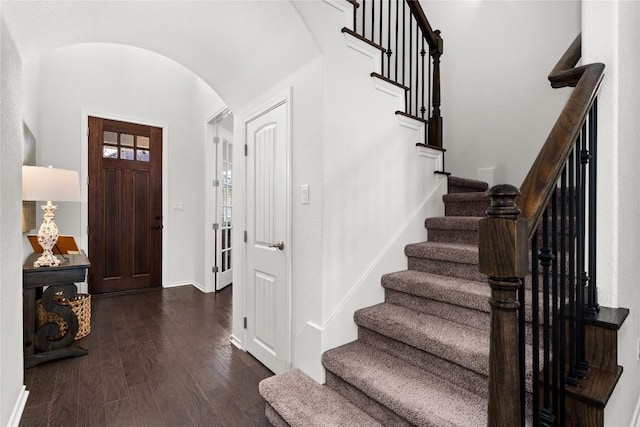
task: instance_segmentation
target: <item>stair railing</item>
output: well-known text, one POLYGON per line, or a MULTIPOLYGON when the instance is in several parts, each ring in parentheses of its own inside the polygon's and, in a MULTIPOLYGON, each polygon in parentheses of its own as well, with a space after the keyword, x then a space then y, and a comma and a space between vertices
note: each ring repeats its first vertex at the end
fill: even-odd
POLYGON ((439 30, 433 30, 418 0, 349 0, 353 5, 353 29, 343 28, 343 32, 348 33, 377 47, 382 51, 381 73, 372 73, 373 77, 379 78, 399 87, 405 91, 405 110, 395 113, 425 122, 425 145, 442 150, 442 127, 440 81, 440 58, 443 52, 443 41, 439 30))
POLYGON ((575 87, 519 190, 511 185, 498 185, 486 192, 491 199, 491 205, 479 228, 480 271, 489 276, 491 315, 488 418, 488 426, 524 426, 528 417, 534 426, 565 425, 565 392, 588 378, 589 365, 585 359, 585 319, 598 311, 596 277, 596 215, 597 95, 604 72, 604 65, 599 63, 575 67, 581 56, 581 39, 579 35, 548 76, 553 88, 575 87))

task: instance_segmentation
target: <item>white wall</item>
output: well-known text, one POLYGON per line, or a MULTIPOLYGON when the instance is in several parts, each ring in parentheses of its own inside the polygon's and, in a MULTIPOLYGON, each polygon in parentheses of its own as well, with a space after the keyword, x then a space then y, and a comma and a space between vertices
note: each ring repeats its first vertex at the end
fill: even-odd
POLYGON ((17 424, 24 403, 22 337, 22 260, 20 247, 21 243, 21 181, 22 147, 23 136, 22 129, 22 64, 15 45, 7 30, 4 19, 0 19, 0 211, 0 260, 0 325, 0 367, 0 425, 17 424))
MULTIPOLYGON (((322 161, 322 109, 322 82, 323 60, 318 57, 276 84, 269 90, 255 97, 254 101, 234 111, 234 188, 233 203, 237 229, 243 231, 245 218, 244 179, 244 121, 273 99, 291 88, 292 128, 292 243, 292 270, 291 274, 292 304, 292 329, 294 337, 308 321, 318 322, 321 318, 322 266, 321 218, 323 199, 321 175, 322 161), (309 204, 301 204, 299 187, 303 184, 309 184, 309 204)), ((243 345, 244 335, 242 320, 245 315, 244 306, 244 265, 240 256, 235 256, 233 260, 234 280, 233 332, 237 344, 243 345)), ((233 234, 233 243, 237 254, 245 245, 240 231, 233 234)))
MULTIPOLYGON (((355 309, 382 301, 381 274, 406 268, 406 258, 403 253, 403 243, 423 240, 427 237, 423 225, 424 217, 442 212, 426 202, 439 185, 434 172, 442 158, 420 156, 415 146, 419 136, 417 131, 399 125, 395 112, 401 99, 375 89, 373 80, 368 76, 380 62, 380 57, 371 58, 348 47, 340 30, 351 17, 350 4, 337 1, 333 6, 325 2, 295 2, 296 7, 323 53, 320 97, 322 112, 316 121, 322 141, 314 146, 314 172, 320 171, 322 186, 321 223, 316 223, 312 232, 322 241, 322 253, 309 253, 315 266, 321 266, 319 273, 301 270, 294 285, 307 299, 295 299, 303 305, 294 306, 294 365, 300 367, 317 379, 322 379, 320 356, 322 351, 357 338, 352 317, 355 309), (306 282, 321 279, 321 287, 315 288, 306 282), (321 315, 309 316, 309 312, 317 313, 320 307, 321 315), (418 227, 412 227, 417 217, 418 227), (340 9, 346 5, 346 14, 340 9)), ((294 224, 294 233, 309 232, 306 224, 294 224)), ((300 134, 294 131, 294 153, 300 146, 300 134)), ((312 199, 319 193, 312 185, 312 199)), ((294 105, 300 101, 294 89, 294 105)), ((294 184, 294 196, 300 188, 294 184)), ((296 251, 296 261, 303 260, 296 251)))
POLYGON ((4 4, 3 11, 20 52, 25 60, 64 46, 92 42, 115 43, 139 47, 164 55, 186 66, 219 92, 232 109, 237 109, 318 55, 315 43, 289 1, 152 1, 132 1, 9 1, 4 4))
MULTIPOLYGON (((583 62, 602 62, 606 64, 605 75, 600 92, 599 101, 598 204, 599 211, 598 234, 598 284, 601 305, 628 307, 631 313, 619 332, 618 363, 623 366, 624 372, 605 410, 606 426, 630 426, 635 412, 640 409, 640 363, 637 359, 637 342, 640 337, 640 294, 637 289, 637 278, 640 273, 640 266, 637 261, 640 256, 640 249, 634 237, 640 228, 640 219, 637 214, 640 208, 640 193, 636 190, 640 180, 640 171, 637 166, 640 153, 638 142, 640 138, 640 83, 638 77, 640 66, 640 28, 640 2, 628 2, 589 1, 583 4, 583 62)), ((635 416, 636 426, 638 421, 637 411, 635 416)))
MULTIPOLYGON (((25 100, 36 105, 28 105, 26 112, 32 116, 26 118, 37 140, 37 160, 40 165, 49 165, 81 171, 81 182, 86 185, 86 116, 89 114, 164 127, 163 202, 164 207, 163 254, 163 284, 204 283, 204 271, 201 250, 205 245, 202 229, 205 220, 203 201, 205 179, 204 162, 205 121, 212 113, 222 107, 223 102, 211 88, 183 66, 165 57, 142 49, 112 44, 84 44, 54 50, 40 59, 25 63, 25 100), (183 202, 184 211, 171 210, 172 202, 183 202)), ((86 234, 81 224, 86 224, 86 186, 83 185, 84 203, 60 203, 56 220, 61 234, 71 234, 86 245, 86 234)))
POLYGON ((478 168, 495 167, 495 184, 506 183, 520 186, 566 100, 568 89, 552 90, 546 77, 580 30, 580 1, 442 1, 420 0, 433 29, 442 29, 444 52, 441 59, 442 85, 443 145, 447 149, 446 160, 447 170, 457 176, 476 178, 478 168))

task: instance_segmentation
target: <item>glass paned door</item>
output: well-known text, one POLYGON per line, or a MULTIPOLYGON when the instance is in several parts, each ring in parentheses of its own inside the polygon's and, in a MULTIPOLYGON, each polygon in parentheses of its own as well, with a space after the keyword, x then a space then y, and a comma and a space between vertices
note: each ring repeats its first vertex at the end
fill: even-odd
POLYGON ((216 165, 215 181, 216 193, 216 225, 215 229, 216 239, 216 245, 215 252, 216 262, 214 270, 214 276, 215 290, 219 290, 232 283, 232 191, 233 187, 232 170, 232 142, 222 137, 214 137, 216 165))

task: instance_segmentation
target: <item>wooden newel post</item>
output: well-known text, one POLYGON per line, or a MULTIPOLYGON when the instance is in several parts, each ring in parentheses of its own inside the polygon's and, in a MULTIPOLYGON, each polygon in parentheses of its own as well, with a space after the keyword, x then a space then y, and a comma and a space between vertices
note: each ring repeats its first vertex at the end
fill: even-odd
POLYGON ((491 309, 489 377, 488 426, 521 426, 520 396, 518 313, 519 304, 517 294, 521 281, 528 271, 528 221, 520 216, 520 211, 514 202, 520 193, 516 187, 509 185, 497 185, 488 190, 487 194, 491 199, 491 205, 486 212, 488 216, 480 221, 479 232, 479 262, 480 272, 488 275, 491 288, 491 296, 489 300, 491 309))
POLYGON ((434 33, 436 37, 437 44, 430 49, 430 54, 433 59, 433 72, 432 95, 432 108, 431 117, 429 118, 428 137, 428 145, 442 148, 442 126, 443 126, 440 108, 441 104, 440 62, 440 58, 443 52, 443 41, 440 35, 440 30, 436 30, 434 33))

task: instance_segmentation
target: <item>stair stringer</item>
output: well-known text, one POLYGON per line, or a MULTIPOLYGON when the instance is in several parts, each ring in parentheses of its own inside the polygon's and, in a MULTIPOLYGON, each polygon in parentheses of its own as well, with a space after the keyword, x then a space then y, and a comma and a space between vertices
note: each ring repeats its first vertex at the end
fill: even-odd
MULTIPOLYGON (((294 354, 301 356, 294 361, 294 366, 300 369, 319 383, 325 383, 325 371, 321 364, 321 356, 326 350, 337 347, 357 339, 357 327, 353 320, 355 311, 384 301, 384 289, 380 283, 381 277, 390 271, 397 271, 406 268, 406 258, 403 248, 408 244, 427 237, 423 218, 443 215, 442 197, 446 192, 446 181, 444 177, 437 176, 435 185, 431 189, 418 209, 411 213, 407 220, 399 227, 397 232, 346 295, 340 304, 328 317, 322 326, 309 321, 294 337, 294 354), (320 348, 316 345, 320 341, 320 348)), ((441 158, 441 152, 420 147, 419 155, 427 157, 436 164, 441 158)))

